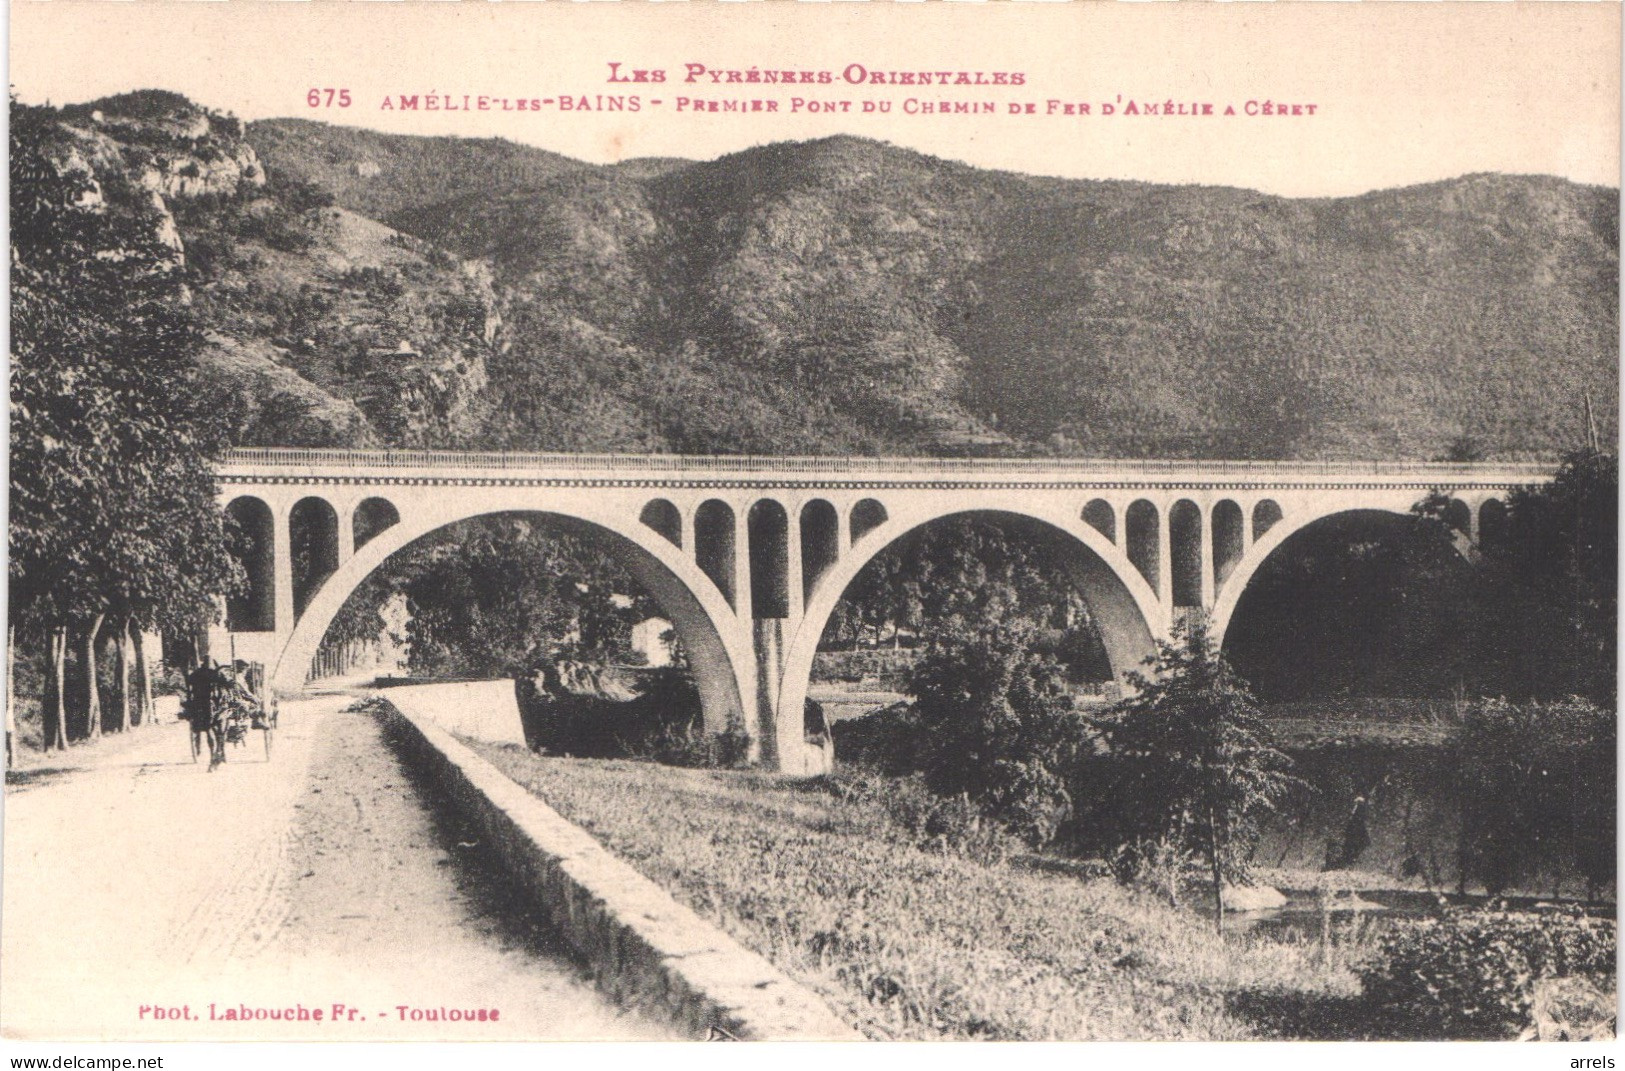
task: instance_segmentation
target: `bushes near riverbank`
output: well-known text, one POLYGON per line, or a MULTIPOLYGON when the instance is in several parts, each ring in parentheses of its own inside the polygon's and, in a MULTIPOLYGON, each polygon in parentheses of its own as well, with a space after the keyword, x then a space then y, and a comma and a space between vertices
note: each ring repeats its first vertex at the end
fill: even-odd
POLYGON ((1542 1033, 1544 1040, 1612 1039, 1614 1030, 1616 933, 1614 921, 1565 912, 1530 913, 1490 909, 1409 920, 1385 934, 1360 971, 1364 995, 1371 1004, 1394 1010, 1395 1027, 1410 1036, 1445 1039, 1505 1039, 1528 1029, 1542 1033), (1542 985, 1549 979, 1564 979, 1562 986, 1542 985))

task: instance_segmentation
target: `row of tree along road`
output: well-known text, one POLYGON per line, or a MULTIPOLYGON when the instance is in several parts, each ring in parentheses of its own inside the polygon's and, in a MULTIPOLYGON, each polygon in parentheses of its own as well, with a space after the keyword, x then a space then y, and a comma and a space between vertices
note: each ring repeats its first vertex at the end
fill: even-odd
POLYGON ((93 178, 88 168, 63 165, 71 156, 52 111, 11 104, 11 481, 8 642, 8 757, 13 743, 19 662, 45 670, 32 690, 43 695, 43 744, 65 748, 71 735, 103 732, 101 649, 112 648, 120 728, 151 715, 143 633, 189 634, 214 615, 216 599, 241 580, 217 503, 211 461, 227 446, 225 426, 208 411, 195 359, 202 338, 187 308, 181 252, 167 236, 149 190, 93 178), (76 691, 66 675, 72 651, 82 678, 76 691))

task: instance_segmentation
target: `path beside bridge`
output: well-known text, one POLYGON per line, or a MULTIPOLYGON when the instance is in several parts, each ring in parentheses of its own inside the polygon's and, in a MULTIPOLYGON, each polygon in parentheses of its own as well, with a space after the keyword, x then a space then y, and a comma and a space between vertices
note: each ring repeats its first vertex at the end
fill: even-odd
POLYGON ((84 766, 12 787, 5 800, 4 913, 0 923, 0 1030, 19 1038, 366 1040, 665 1039, 673 1028, 618 1009, 598 994, 552 938, 479 862, 464 832, 444 825, 400 766, 371 715, 345 710, 354 696, 331 693, 285 703, 273 758, 266 763, 257 732, 214 774, 190 759, 184 724, 153 727, 129 744, 71 760, 84 766), (324 1019, 238 1022, 209 1016, 229 1009, 321 1009, 324 1019), (496 1022, 433 1022, 430 1015, 448 1009, 501 1009, 496 1022), (141 1008, 186 1009, 191 1018, 159 1019, 141 1008))

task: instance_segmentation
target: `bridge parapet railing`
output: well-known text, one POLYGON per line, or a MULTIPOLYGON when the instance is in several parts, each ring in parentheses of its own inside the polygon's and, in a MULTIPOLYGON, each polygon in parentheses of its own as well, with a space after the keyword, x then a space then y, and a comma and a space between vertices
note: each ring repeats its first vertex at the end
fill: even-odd
POLYGON ((576 454, 308 448, 245 448, 229 451, 223 459, 225 469, 253 467, 359 470, 569 471, 635 474, 709 473, 783 475, 892 475, 901 474, 987 476, 1093 474, 1119 474, 1127 476, 1264 477, 1403 477, 1435 479, 1443 487, 1454 479, 1477 480, 1491 474, 1536 482, 1550 477, 1556 466, 1537 462, 1460 463, 1401 461, 1296 461, 1140 459, 985 459, 892 457, 576 454))

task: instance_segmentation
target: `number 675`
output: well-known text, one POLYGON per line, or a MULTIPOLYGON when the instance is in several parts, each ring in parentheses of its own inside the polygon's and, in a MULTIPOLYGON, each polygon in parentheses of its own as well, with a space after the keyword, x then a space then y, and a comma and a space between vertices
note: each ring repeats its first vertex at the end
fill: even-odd
POLYGON ((351 104, 350 92, 347 88, 341 89, 328 88, 324 89, 311 88, 307 95, 307 103, 310 108, 331 107, 335 106, 342 108, 348 108, 351 104))

